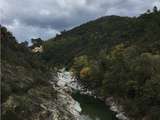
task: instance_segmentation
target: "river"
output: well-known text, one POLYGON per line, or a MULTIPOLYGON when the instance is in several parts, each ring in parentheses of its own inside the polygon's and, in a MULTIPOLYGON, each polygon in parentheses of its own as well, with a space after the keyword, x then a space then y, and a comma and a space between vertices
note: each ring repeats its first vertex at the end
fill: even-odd
MULTIPOLYGON (((72 96, 74 100, 78 102, 79 104, 71 104, 72 106, 76 106, 75 108, 75 110, 81 111, 80 114, 80 120, 117 120, 116 115, 117 114, 113 112, 108 108, 110 107, 106 106, 104 102, 91 96, 78 93, 78 92, 73 92, 72 96), (78 108, 77 106, 78 105, 78 108)), ((61 69, 59 73, 58 71, 58 80, 57 85, 64 89, 65 87, 66 89, 71 88, 75 89, 75 91, 77 91, 78 86, 77 82, 73 82, 76 80, 73 77, 71 72, 65 71, 65 69, 61 69)), ((79 89, 81 92, 81 87, 79 89)))
POLYGON ((116 116, 115 118, 115 113, 114 113, 109 109, 110 108, 106 106, 104 102, 103 102, 98 99, 94 99, 96 98, 86 95, 84 95, 77 93, 73 95, 73 98, 80 103, 80 105, 82 109, 81 115, 80 116, 80 120, 117 120, 116 116))

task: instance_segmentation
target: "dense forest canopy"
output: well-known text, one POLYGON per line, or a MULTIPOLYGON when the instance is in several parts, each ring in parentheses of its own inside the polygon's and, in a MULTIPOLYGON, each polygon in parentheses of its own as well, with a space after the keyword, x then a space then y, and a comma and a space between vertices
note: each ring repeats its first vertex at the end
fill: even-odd
POLYGON ((43 62, 37 55, 32 53, 30 49, 30 48, 27 47, 27 42, 19 43, 16 40, 12 33, 8 31, 5 27, 1 26, 0 25, 1 47, 1 100, 1 116, 2 120, 28 120, 39 119, 39 115, 43 120, 45 118, 41 116, 43 109, 37 104, 41 104, 45 101, 49 101, 49 99, 55 100, 56 94, 54 90, 50 84, 49 81, 51 78, 51 74, 49 70, 43 62))
POLYGON ((140 46, 145 52, 145 48, 150 47, 154 49, 153 53, 159 47, 158 39, 159 35, 159 22, 160 20, 159 15, 160 13, 156 10, 153 11, 155 12, 147 12, 143 14, 138 17, 130 17, 110 16, 102 17, 96 20, 87 23, 73 29, 69 31, 64 31, 61 35, 57 35, 57 37, 49 40, 44 43, 44 51, 43 58, 48 62, 46 63, 59 64, 67 64, 76 56, 84 55, 85 54, 91 56, 96 57, 99 52, 102 51, 108 51, 114 46, 118 44, 122 43, 127 46, 132 44, 136 44, 140 46))
POLYGON ((105 96, 113 96, 117 98, 120 103, 124 105, 125 110, 128 111, 128 115, 136 119, 137 120, 141 120, 145 115, 147 120, 160 120, 160 52, 160 10, 159 12, 155 6, 152 13, 150 10, 138 17, 132 17, 110 16, 102 17, 98 19, 87 23, 73 29, 69 31, 64 31, 61 35, 57 35, 56 38, 51 39, 43 43, 44 51, 41 57, 45 60, 47 64, 54 65, 52 66, 59 65, 57 66, 65 65, 71 69, 74 72, 80 83, 84 85, 88 89, 94 90, 96 95, 105 96))

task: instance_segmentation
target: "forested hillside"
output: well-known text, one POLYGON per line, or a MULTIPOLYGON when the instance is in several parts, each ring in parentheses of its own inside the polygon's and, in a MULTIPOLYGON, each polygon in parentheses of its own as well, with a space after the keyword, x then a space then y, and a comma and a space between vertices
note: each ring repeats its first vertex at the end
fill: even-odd
POLYGON ((16 40, 14 36, 4 27, 0 26, 1 46, 1 111, 2 109, 1 114, 2 120, 26 120, 41 119, 45 119, 50 116, 49 115, 50 113, 45 111, 40 105, 41 104, 47 103, 49 101, 53 102, 56 97, 56 93, 52 87, 52 85, 50 85, 49 80, 51 80, 51 76, 50 72, 40 59, 35 55, 34 55, 28 47, 26 42, 19 44, 16 40))
POLYGON ((1 58, 1 98, 1 116, 2 120, 77 120, 77 116, 79 116, 79 113, 75 107, 74 107, 77 102, 72 98, 69 91, 72 90, 58 86, 57 82, 59 81, 59 77, 57 71, 53 70, 53 69, 43 62, 43 60, 38 56, 41 54, 30 49, 41 45, 42 39, 32 39, 34 44, 32 46, 28 46, 28 42, 18 43, 12 33, 8 31, 4 26, 0 26, 1 58))
POLYGON ((145 13, 138 17, 129 17, 111 16, 103 17, 98 19, 94 21, 89 22, 73 29, 69 31, 65 31, 61 32, 61 35, 57 35, 57 37, 49 40, 48 41, 44 43, 44 53, 43 57, 47 62, 55 64, 68 64, 72 58, 73 59, 76 56, 83 55, 85 54, 91 56, 96 57, 99 52, 102 51, 107 51, 114 46, 118 44, 122 43, 125 45, 137 44, 141 45, 143 50, 147 47, 152 47, 150 48, 158 49, 157 48, 159 44, 153 42, 158 42, 157 38, 159 37, 159 25, 160 17, 159 19, 160 14, 156 9, 155 12, 151 13, 145 13), (143 43, 144 44, 139 44, 139 43, 143 43), (149 44, 152 43, 152 45, 149 44))
POLYGON ((103 96, 103 97, 110 96, 115 97, 120 104, 123 104, 125 110, 129 116, 138 120, 159 120, 160 118, 160 50, 160 11, 154 8, 153 12, 148 12, 143 14, 138 17, 131 17, 109 16, 100 18, 94 21, 89 22, 73 29, 69 31, 64 31, 59 35, 54 38, 47 41, 43 44, 44 48, 44 52, 42 53, 42 57, 48 64, 53 65, 69 65, 70 69, 74 72, 80 82, 84 85, 89 89, 94 90, 96 95, 103 96))

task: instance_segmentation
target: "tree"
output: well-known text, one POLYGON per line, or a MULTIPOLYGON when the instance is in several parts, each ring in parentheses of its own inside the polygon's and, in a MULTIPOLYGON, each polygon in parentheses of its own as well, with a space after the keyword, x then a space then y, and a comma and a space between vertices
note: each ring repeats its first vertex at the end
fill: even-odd
POLYGON ((39 47, 41 44, 42 46, 43 40, 40 38, 33 39, 32 37, 31 41, 34 47, 39 47))
POLYGON ((147 14, 150 14, 151 12, 151 10, 149 8, 147 11, 147 14))
POLYGON ((21 42, 21 45, 27 47, 28 47, 28 41, 23 41, 25 42, 21 42))
POLYGON ((80 73, 80 77, 83 78, 89 78, 91 73, 91 68, 89 67, 85 67, 81 69, 80 73))
POLYGON ((157 13, 155 12, 158 12, 158 8, 155 6, 154 5, 153 12, 157 13))

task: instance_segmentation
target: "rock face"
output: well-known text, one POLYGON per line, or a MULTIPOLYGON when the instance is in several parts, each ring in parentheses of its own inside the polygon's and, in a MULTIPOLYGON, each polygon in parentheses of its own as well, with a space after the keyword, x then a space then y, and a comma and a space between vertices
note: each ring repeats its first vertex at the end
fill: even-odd
MULTIPOLYGON (((71 74, 68 72, 64 71, 64 69, 63 69, 58 72, 56 77, 54 76, 53 80, 50 81, 50 85, 51 84, 53 89, 56 93, 56 97, 53 101, 53 99, 48 99, 48 100, 43 102, 40 106, 43 110, 40 114, 39 116, 43 116, 45 120, 79 120, 81 109, 80 104, 71 97, 72 87, 71 88, 70 83, 75 79, 72 79, 71 74)), ((40 119, 35 119, 38 120, 42 120, 40 119)))
MULTIPOLYGON (((79 120, 81 109, 80 104, 71 97, 71 93, 73 88, 71 88, 75 85, 72 86, 71 84, 74 80, 74 79, 70 73, 71 72, 67 72, 64 69, 60 70, 57 74, 57 79, 56 77, 57 81, 55 83, 51 82, 51 83, 53 86, 53 87, 57 92, 57 101, 60 105, 58 106, 65 106, 66 111, 72 116, 72 119, 77 120, 79 120)), ((65 120, 70 120, 71 118, 67 119, 65 120)))

